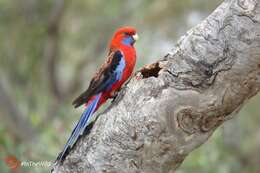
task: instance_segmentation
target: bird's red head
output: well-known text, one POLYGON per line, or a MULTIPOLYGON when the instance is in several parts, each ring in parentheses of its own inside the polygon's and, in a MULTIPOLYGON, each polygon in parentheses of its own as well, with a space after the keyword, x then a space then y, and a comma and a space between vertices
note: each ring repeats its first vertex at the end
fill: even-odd
POLYGON ((138 36, 135 28, 128 26, 126 27, 122 27, 117 30, 114 35, 111 41, 111 47, 119 47, 117 46, 124 44, 122 45, 133 46, 134 43, 138 40, 138 36))

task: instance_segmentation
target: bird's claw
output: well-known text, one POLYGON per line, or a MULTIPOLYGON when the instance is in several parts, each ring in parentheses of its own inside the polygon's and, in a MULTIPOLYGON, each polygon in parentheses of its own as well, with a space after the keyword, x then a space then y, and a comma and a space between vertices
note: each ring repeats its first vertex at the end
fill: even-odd
POLYGON ((118 96, 119 92, 120 91, 115 91, 111 93, 110 96, 113 100, 111 101, 114 102, 115 101, 117 96, 118 96))

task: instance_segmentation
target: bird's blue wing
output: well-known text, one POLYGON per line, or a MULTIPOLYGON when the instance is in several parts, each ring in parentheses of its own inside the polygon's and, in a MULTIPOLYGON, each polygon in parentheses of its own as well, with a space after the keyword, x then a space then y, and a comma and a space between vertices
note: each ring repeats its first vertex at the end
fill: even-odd
POLYGON ((104 72, 105 79, 101 85, 98 91, 106 91, 110 89, 111 89, 112 85, 121 79, 123 74, 124 69, 126 64, 125 59, 121 51, 117 51, 115 52, 109 67, 105 73, 104 72))
POLYGON ((125 58, 123 54, 120 50, 116 50, 118 51, 111 52, 108 58, 108 61, 104 64, 102 66, 96 75, 93 77, 87 90, 85 91, 78 97, 73 101, 73 104, 75 108, 87 102, 90 97, 99 93, 102 92, 109 90, 115 82, 121 79, 126 65, 125 58))

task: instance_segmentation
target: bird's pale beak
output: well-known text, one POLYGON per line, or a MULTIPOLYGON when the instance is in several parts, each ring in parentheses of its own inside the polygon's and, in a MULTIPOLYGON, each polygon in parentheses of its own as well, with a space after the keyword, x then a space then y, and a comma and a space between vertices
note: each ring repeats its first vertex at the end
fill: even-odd
POLYGON ((136 41, 140 38, 139 37, 137 33, 132 36, 135 41, 136 41))

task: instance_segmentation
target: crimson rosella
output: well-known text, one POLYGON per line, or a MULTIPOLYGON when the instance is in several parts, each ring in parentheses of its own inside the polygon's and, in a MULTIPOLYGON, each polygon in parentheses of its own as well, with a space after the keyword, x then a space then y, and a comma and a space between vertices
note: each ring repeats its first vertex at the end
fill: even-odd
POLYGON ((117 30, 114 35, 112 39, 109 47, 109 51, 106 62, 102 66, 92 79, 87 90, 83 92, 80 96, 76 98, 73 102, 75 109, 85 103, 86 108, 77 124, 74 129, 65 146, 63 150, 58 157, 57 160, 63 161, 69 151, 74 145, 79 137, 83 134, 88 124, 90 118, 96 110, 110 98, 114 98, 116 93, 124 83, 131 75, 133 71, 136 61, 136 52, 134 46, 135 41, 139 38, 134 27, 122 27, 117 30))

